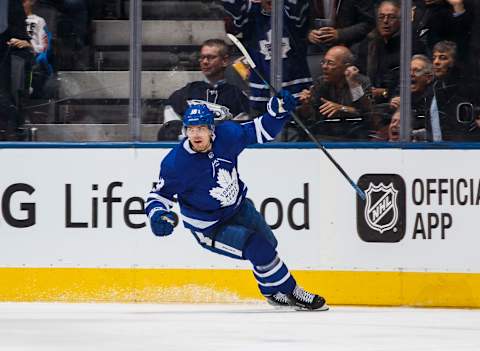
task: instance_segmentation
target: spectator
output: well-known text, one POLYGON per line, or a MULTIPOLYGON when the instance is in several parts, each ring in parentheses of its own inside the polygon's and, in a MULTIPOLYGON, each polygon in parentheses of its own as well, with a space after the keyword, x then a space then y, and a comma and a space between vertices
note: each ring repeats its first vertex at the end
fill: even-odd
POLYGON ((25 13, 27 16, 26 22, 27 32, 29 36, 29 40, 17 40, 16 46, 22 48, 28 48, 35 56, 35 62, 31 70, 32 72, 32 78, 31 87, 33 91, 32 95, 36 97, 40 95, 41 90, 51 72, 52 74, 53 68, 49 63, 47 54, 49 47, 49 42, 48 33, 45 20, 41 17, 34 14, 32 10, 37 0, 23 0, 22 2, 25 13))
POLYGON ((0 140, 16 140, 22 138, 22 132, 20 128, 22 122, 18 113, 17 102, 17 75, 15 74, 20 67, 18 63, 24 62, 18 55, 28 55, 22 47, 21 41, 30 39, 29 38, 25 28, 25 13, 21 5, 20 1, 12 0, 2 0, 0 3, 0 140), (12 66, 14 70, 12 73, 12 66))
POLYGON ((368 78, 360 74, 355 66, 352 66, 353 56, 350 50, 343 46, 334 46, 327 51, 322 62, 323 75, 317 80, 309 91, 303 91, 301 97, 303 104, 299 111, 302 117, 307 120, 307 124, 312 131, 323 138, 340 140, 357 139, 366 139, 368 135, 368 123, 370 107, 370 99, 368 95, 370 84, 368 78))
POLYGON ((46 23, 43 18, 33 14, 33 7, 37 0, 23 0, 22 3, 26 16, 27 16, 26 20, 27 32, 29 36, 29 40, 23 40, 24 44, 23 47, 28 47, 36 54, 45 53, 48 48, 48 38, 46 30, 46 23))
POLYGON ((224 41, 220 39, 210 39, 203 43, 200 50, 200 68, 205 77, 204 81, 197 81, 189 83, 184 87, 174 92, 167 100, 164 112, 164 125, 159 133, 159 140, 177 140, 181 132, 181 118, 189 105, 193 103, 205 103, 216 115, 216 119, 227 119, 244 120, 248 119, 249 111, 249 104, 247 96, 237 87, 226 82, 225 77, 225 71, 229 63, 228 47, 224 41))
MULTIPOLYGON (((412 116, 412 123, 411 127, 412 131, 412 135, 416 136, 416 140, 419 141, 426 136, 424 132, 426 127, 425 122, 432 99, 433 95, 432 84, 433 78, 432 63, 429 58, 423 55, 413 55, 411 62, 411 94, 412 116)), ((396 95, 390 102, 390 107, 394 110, 400 109, 400 97, 396 95)))
MULTIPOLYGON (((400 109, 397 109, 393 114, 390 121, 388 128, 388 141, 392 142, 396 142, 400 141, 400 126, 401 116, 400 109)), ((425 129, 419 129, 414 132, 412 132, 412 136, 411 140, 415 142, 420 141, 425 141, 425 129)))
POLYGON ((316 45, 325 45, 327 46, 340 45, 350 46, 355 43, 362 41, 375 26, 374 11, 372 0, 337 0, 336 5, 334 0, 313 0, 316 6, 312 6, 315 10, 314 17, 321 17, 329 20, 331 26, 320 26, 313 20, 311 25, 315 27, 309 31, 308 36, 309 42, 316 45))
POLYGON ((369 77, 373 86, 371 92, 376 103, 387 103, 394 96, 398 93, 400 66, 400 4, 395 0, 385 0, 380 3, 376 10, 377 18, 376 29, 369 34, 366 39, 357 45, 354 50, 357 57, 357 67, 369 77))
MULTIPOLYGON (((223 5, 230 17, 231 27, 227 27, 227 31, 236 34, 243 34, 243 39, 250 54, 260 72, 267 80, 270 76, 271 46, 271 28, 270 21, 272 4, 271 0, 252 1, 246 0, 222 0, 223 5)), ((284 9, 284 28, 282 41, 283 67, 283 88, 290 91, 297 100, 300 92, 310 86, 312 81, 306 58, 309 0, 285 0, 284 9)), ((250 98, 251 107, 258 113, 266 112, 266 105, 270 97, 270 90, 254 72, 249 75, 250 98)))
POLYGON ((429 109, 429 113, 427 117, 427 136, 429 141, 455 141, 478 140, 478 130, 476 126, 474 118, 463 120, 458 114, 458 106, 463 103, 472 104, 476 103, 474 94, 479 90, 465 78, 456 63, 457 47, 455 43, 448 41, 442 41, 434 45, 433 52, 433 71, 435 80, 433 86, 433 97, 429 109))
POLYGON ((468 46, 471 34, 474 17, 474 12, 473 3, 462 0, 416 0, 413 4, 413 51, 416 53, 424 53, 431 57, 433 47, 437 42, 445 40, 456 42, 457 47, 457 61, 462 62, 466 62, 468 54, 468 46))
POLYGON ((388 141, 392 142, 396 142, 400 141, 400 111, 401 110, 397 109, 392 116, 391 119, 388 129, 388 141))
POLYGON ((472 26, 472 33, 470 37, 470 42, 468 48, 468 59, 467 66, 469 69, 469 73, 475 75, 476 77, 480 77, 480 2, 477 1, 473 3, 474 15, 474 20, 472 26))

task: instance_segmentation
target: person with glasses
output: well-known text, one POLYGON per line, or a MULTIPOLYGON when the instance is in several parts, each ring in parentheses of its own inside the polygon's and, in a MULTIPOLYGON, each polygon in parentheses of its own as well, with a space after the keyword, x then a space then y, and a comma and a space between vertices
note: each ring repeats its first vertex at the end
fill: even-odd
POLYGON ((156 139, 161 140, 178 140, 181 134, 181 117, 189 106, 194 103, 201 103, 208 104, 210 109, 214 110, 217 120, 232 119, 239 121, 249 119, 249 103, 247 95, 238 87, 226 81, 225 75, 227 67, 230 63, 229 56, 229 49, 226 43, 221 39, 210 39, 201 44, 199 56, 199 62, 200 68, 204 76, 204 80, 192 82, 172 93, 165 103, 164 114, 164 124, 160 129, 156 139))
POLYGON ((314 84, 310 90, 303 90, 301 97, 302 105, 299 112, 311 130, 320 138, 326 140, 364 140, 368 139, 369 123, 369 114, 371 107, 369 94, 370 88, 370 83, 367 77, 359 73, 358 68, 353 65, 353 55, 347 47, 341 46, 334 46, 327 51, 321 63, 323 74, 314 84))
POLYGON ((369 34, 367 38, 357 45, 353 50, 357 58, 356 64, 359 69, 369 77, 372 85, 371 93, 376 103, 388 103, 392 97, 396 95, 398 90, 400 71, 400 3, 395 0, 384 0, 378 6, 376 12, 376 28, 369 34))

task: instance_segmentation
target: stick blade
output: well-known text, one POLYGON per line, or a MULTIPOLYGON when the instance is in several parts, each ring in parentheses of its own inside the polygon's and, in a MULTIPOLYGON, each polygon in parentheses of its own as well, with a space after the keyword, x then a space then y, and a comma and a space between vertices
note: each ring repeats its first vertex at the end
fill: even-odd
POLYGON ((240 50, 247 61, 249 65, 252 69, 256 68, 256 65, 250 56, 247 50, 246 49, 237 37, 230 33, 227 33, 227 36, 238 49, 240 50))

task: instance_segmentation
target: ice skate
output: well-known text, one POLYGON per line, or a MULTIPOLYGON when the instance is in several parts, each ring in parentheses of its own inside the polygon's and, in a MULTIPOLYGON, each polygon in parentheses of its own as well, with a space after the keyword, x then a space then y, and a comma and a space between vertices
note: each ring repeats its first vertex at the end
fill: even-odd
POLYGON ((298 310, 325 311, 329 309, 329 307, 326 303, 325 299, 318 295, 310 293, 306 291, 302 288, 296 285, 292 293, 287 295, 286 295, 289 304, 298 310))
POLYGON ((284 294, 280 292, 278 292, 272 295, 266 296, 265 296, 269 304, 277 308, 290 308, 292 307, 290 303, 289 302, 288 297, 284 294))

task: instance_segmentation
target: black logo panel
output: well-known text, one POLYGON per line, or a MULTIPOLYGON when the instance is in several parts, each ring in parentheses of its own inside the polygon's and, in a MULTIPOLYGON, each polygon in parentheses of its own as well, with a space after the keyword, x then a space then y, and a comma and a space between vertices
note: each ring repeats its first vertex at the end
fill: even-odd
POLYGON ((396 174, 366 174, 361 176, 358 182, 358 186, 365 191, 366 197, 365 201, 357 196, 357 230, 358 234, 363 241, 370 242, 398 242, 402 240, 405 234, 406 224, 406 205, 405 207, 406 190, 405 183, 402 177, 396 174))

